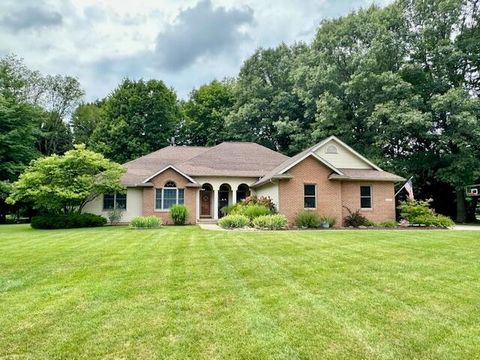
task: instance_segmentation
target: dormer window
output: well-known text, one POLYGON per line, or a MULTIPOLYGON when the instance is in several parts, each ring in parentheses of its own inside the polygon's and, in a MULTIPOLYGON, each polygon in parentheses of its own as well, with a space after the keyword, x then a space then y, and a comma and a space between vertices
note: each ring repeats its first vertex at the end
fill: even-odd
POLYGON ((336 146, 334 145, 328 145, 325 152, 328 154, 338 154, 338 151, 336 146))

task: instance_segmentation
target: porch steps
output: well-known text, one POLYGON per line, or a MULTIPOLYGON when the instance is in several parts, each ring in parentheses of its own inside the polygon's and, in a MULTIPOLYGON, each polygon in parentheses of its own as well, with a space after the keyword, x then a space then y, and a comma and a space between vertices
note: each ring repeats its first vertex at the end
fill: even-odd
POLYGON ((206 218, 205 219, 201 219, 197 220, 197 224, 217 224, 218 220, 214 219, 206 218))

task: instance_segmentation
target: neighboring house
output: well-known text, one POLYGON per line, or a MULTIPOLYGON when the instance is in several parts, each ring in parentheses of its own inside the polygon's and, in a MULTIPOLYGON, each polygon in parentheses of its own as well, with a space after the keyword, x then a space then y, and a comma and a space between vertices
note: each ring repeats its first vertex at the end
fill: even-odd
POLYGON ((297 214, 306 208, 335 218, 338 226, 342 225, 343 219, 348 213, 347 208, 353 211, 360 209, 362 214, 374 222, 395 219, 394 184, 405 179, 381 169, 334 136, 332 136, 293 157, 289 157, 254 143, 240 142, 226 142, 210 147, 169 146, 124 164, 127 170, 122 179, 127 188, 126 194, 106 194, 88 204, 83 211, 105 215, 114 207, 126 209, 122 221, 127 222, 136 216, 156 215, 166 223, 171 223, 168 210, 174 204, 185 204, 189 211, 189 223, 196 223, 203 220, 215 220, 221 217, 221 208, 240 201, 249 195, 268 196, 273 200, 279 212, 284 214, 292 224, 297 214))

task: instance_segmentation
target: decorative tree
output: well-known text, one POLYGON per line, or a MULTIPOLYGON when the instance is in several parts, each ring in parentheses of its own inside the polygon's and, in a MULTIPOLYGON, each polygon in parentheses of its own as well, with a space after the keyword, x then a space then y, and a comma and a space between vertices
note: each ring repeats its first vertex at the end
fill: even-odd
POLYGON ((119 180, 125 171, 122 166, 105 158, 100 154, 85 149, 85 145, 76 145, 74 150, 67 151, 64 155, 54 155, 34 160, 26 170, 13 185, 12 192, 7 199, 8 203, 13 204, 17 201, 32 201, 36 207, 52 213, 69 213, 80 212, 87 203, 103 193, 126 190, 119 180))

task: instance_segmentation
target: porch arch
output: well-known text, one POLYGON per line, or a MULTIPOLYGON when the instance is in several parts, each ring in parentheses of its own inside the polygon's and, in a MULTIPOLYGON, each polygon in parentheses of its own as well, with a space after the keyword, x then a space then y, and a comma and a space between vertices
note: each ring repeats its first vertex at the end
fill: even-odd
POLYGON ((250 189, 248 185, 244 183, 240 184, 239 184, 236 191, 236 199, 237 203, 249 196, 250 196, 250 189))

